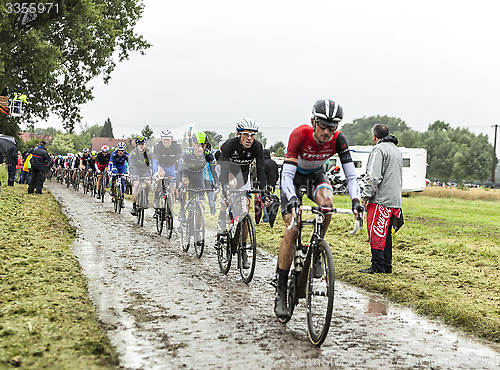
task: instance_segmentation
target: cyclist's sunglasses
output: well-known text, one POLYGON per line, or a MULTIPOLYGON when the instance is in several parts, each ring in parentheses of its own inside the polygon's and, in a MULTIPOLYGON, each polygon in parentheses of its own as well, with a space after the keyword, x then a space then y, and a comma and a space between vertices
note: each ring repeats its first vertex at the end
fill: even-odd
POLYGON ((317 125, 320 129, 325 130, 326 130, 328 127, 331 132, 335 131, 338 127, 338 122, 327 120, 317 117, 316 116, 315 121, 317 125))
POLYGON ((247 138, 252 137, 250 138, 255 138, 256 134, 257 133, 253 133, 243 132, 241 134, 242 137, 247 138))

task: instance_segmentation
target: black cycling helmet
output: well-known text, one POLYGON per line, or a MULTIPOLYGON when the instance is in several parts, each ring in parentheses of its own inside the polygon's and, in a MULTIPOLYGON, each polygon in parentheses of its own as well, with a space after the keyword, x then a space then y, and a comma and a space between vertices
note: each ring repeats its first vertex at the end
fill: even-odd
POLYGON ((314 120, 318 121, 331 127, 337 127, 339 122, 343 119, 343 110, 341 106, 331 100, 319 100, 314 104, 312 112, 314 120))

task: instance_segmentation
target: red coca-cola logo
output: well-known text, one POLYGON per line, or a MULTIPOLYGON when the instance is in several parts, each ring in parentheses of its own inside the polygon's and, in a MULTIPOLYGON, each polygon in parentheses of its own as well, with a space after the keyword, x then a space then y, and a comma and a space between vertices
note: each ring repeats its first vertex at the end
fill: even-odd
POLYGON ((373 227, 373 232, 378 236, 384 239, 387 228, 388 223, 390 219, 391 214, 390 209, 377 205, 377 213, 379 213, 379 217, 377 217, 373 227))

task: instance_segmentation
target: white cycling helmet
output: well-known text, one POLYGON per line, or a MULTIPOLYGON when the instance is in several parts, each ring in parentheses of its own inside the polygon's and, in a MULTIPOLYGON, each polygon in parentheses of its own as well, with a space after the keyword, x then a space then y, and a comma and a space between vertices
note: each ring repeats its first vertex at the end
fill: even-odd
POLYGON ((244 130, 255 131, 253 132, 258 132, 259 129, 254 120, 249 118, 244 118, 236 124, 236 130, 239 132, 244 130))
POLYGON ((126 148, 126 143, 124 142, 119 142, 116 147, 119 150, 125 150, 126 148))
POLYGON ((173 139, 173 136, 171 131, 167 129, 161 132, 160 137, 162 139, 173 139))

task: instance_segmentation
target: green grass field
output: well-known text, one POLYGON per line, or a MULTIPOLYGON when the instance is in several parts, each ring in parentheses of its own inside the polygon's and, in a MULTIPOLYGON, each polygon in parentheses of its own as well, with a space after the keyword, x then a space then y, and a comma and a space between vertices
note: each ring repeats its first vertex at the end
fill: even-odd
MULTIPOLYGON (((352 227, 352 218, 345 215, 335 215, 326 238, 335 254, 336 278, 384 295, 393 301, 412 307, 418 312, 436 317, 485 339, 500 343, 500 202, 449 198, 432 198, 419 195, 403 199, 405 225, 394 237, 394 274, 363 275, 357 271, 370 265, 370 253, 366 230, 355 236, 349 236, 348 232, 352 227)), ((0 179, 3 185, 0 195, 0 209, 4 216, 0 218, 0 325, 0 367, 51 368, 115 368, 118 362, 116 354, 98 321, 88 295, 86 281, 70 248, 75 234, 55 199, 48 193, 41 196, 26 194, 27 185, 6 186, 6 170, 0 165, 0 179)), ((273 230, 266 224, 257 225, 257 239, 261 247, 276 254, 283 234, 283 223, 279 215, 273 230)), ((335 207, 350 208, 350 200, 344 196, 335 198, 335 207)), ((215 226, 216 217, 208 216, 206 225, 215 226)))
MULTIPOLYGON (((412 307, 418 312, 440 318, 446 322, 488 340, 500 342, 500 202, 427 197, 417 195, 403 198, 405 226, 393 236, 393 274, 361 274, 358 270, 369 266, 371 255, 366 229, 361 235, 349 236, 348 232, 352 226, 352 216, 335 215, 326 238, 333 250, 337 278, 368 290, 381 293, 393 301, 412 307)), ((264 248, 276 254, 283 232, 283 222, 279 219, 273 230, 266 224, 258 225, 258 242, 264 248)), ((334 198, 335 207, 350 208, 350 201, 347 196, 334 198)))
POLYGON ((62 213, 60 206, 51 194, 47 193, 42 195, 27 194, 27 185, 6 186, 6 170, 0 165, 0 178, 2 185, 0 196, 0 236, 0 368, 73 368, 90 369, 115 368, 118 363, 116 354, 96 317, 94 308, 89 298, 86 281, 81 272, 80 265, 72 253, 71 244, 75 237, 75 233, 62 213))

